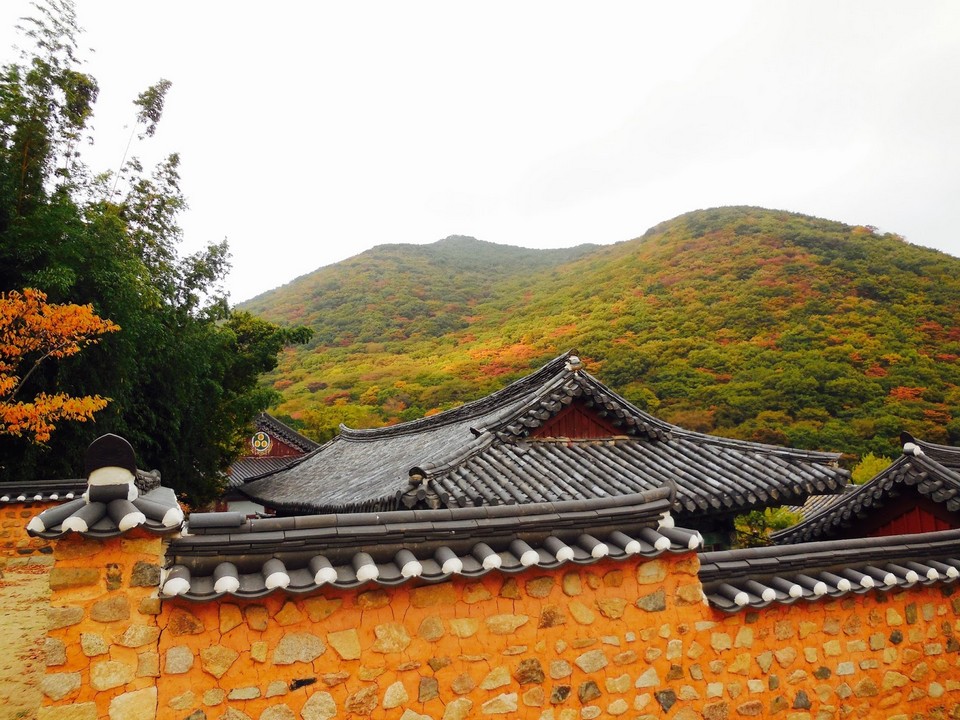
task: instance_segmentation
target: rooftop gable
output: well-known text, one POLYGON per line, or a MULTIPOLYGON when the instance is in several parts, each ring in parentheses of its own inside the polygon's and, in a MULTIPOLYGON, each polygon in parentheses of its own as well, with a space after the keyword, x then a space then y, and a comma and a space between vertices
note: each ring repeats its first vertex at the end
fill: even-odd
POLYGON ((960 456, 955 449, 942 446, 922 445, 906 434, 903 455, 865 484, 850 489, 831 503, 825 503, 798 524, 774 534, 771 538, 778 544, 804 543, 854 535, 866 536, 882 532, 881 524, 887 524, 897 513, 912 510, 917 498, 939 515, 957 514, 955 519, 960 521, 960 470, 946 465, 926 453, 923 447, 940 449, 936 457, 954 459, 960 456))
POLYGON ((260 413, 257 417, 254 424, 257 430, 265 432, 281 440, 291 447, 303 453, 309 452, 318 448, 320 444, 303 435, 271 415, 267 413, 260 413))

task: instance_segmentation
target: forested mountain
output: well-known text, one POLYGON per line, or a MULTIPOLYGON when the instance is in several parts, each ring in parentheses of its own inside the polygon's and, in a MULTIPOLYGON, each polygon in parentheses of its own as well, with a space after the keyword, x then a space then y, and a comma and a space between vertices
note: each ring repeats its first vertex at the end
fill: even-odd
POLYGON ((589 371, 644 409, 690 429, 804 448, 894 454, 901 429, 935 442, 960 442, 960 314, 960 259, 907 243, 900 236, 791 213, 747 207, 728 207, 689 213, 652 228, 640 238, 610 246, 582 246, 568 250, 524 250, 458 237, 423 246, 385 245, 303 277, 242 306, 272 321, 310 325, 317 332, 311 345, 288 350, 270 379, 284 400, 273 410, 320 440, 331 437, 340 421, 361 428, 415 418, 482 396, 572 347, 586 360, 589 371))

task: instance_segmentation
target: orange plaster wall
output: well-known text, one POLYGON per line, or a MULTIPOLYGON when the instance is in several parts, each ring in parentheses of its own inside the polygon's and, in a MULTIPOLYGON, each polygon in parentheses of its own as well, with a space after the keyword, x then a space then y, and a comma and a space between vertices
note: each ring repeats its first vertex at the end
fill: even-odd
POLYGON ((60 503, 41 503, 21 503, 0 505, 0 553, 0 563, 6 566, 8 558, 27 557, 53 553, 49 541, 39 538, 32 538, 26 531, 26 526, 32 517, 60 503))
POLYGON ((38 716, 40 720, 54 720, 68 717, 77 719, 151 717, 157 704, 156 683, 159 671, 157 614, 162 610, 156 591, 163 554, 163 540, 144 531, 133 531, 122 537, 100 541, 69 535, 56 541, 54 548, 55 565, 49 576, 50 588, 47 673, 43 685, 43 703, 38 716))
POLYGON ((259 601, 224 600, 202 604, 156 599, 156 585, 142 584, 164 558, 163 541, 136 530, 127 536, 103 542, 68 536, 53 544, 56 565, 47 576, 50 598, 46 672, 41 676, 38 720, 152 719, 313 720, 330 717, 434 720, 492 716, 570 720, 600 718, 719 720, 747 717, 779 717, 789 720, 840 718, 960 718, 960 591, 951 586, 921 587, 889 594, 875 591, 838 600, 781 606, 726 616, 701 602, 695 554, 528 571, 511 577, 494 572, 475 582, 458 578, 436 585, 327 591, 304 597, 278 592, 259 601))
POLYGON ((279 593, 256 602, 192 603, 166 600, 160 618, 159 719, 243 717, 265 720, 338 717, 413 718, 516 717, 564 720, 617 717, 721 720, 743 717, 824 718, 831 717, 896 718, 960 716, 959 594, 951 588, 918 588, 891 594, 878 593, 726 616, 701 603, 695 555, 617 562, 508 576, 493 573, 475 582, 459 579, 433 586, 331 591, 304 598, 279 593))
POLYGON ((30 718, 40 702, 40 683, 44 673, 43 644, 46 632, 45 614, 42 609, 50 599, 48 576, 53 563, 52 548, 47 541, 30 537, 24 529, 30 518, 50 506, 50 503, 0 504, 0 637, 2 644, 0 655, 0 716, 30 718))

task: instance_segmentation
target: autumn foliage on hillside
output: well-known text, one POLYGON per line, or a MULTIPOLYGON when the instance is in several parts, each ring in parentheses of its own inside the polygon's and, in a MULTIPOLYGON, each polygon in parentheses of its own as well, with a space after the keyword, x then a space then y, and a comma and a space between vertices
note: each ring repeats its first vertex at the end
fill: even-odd
POLYGON ((408 420, 479 398, 569 349, 577 349, 590 372, 645 410, 690 429, 764 442, 856 454, 896 455, 902 429, 934 442, 960 443, 960 273, 960 259, 907 243, 896 235, 797 214, 745 206, 691 212, 652 228, 640 238, 610 246, 581 248, 577 255, 535 265, 511 254, 519 249, 460 242, 457 256, 443 244, 378 248, 302 278, 256 300, 254 310, 275 321, 307 321, 316 331, 312 346, 288 351, 271 379, 285 399, 273 409, 321 439, 334 435, 338 424, 369 426, 408 420), (476 263, 477 250, 495 256, 498 248, 509 263, 476 263))
POLYGON ((119 326, 96 315, 90 305, 48 303, 43 292, 28 288, 22 292, 12 291, 0 294, 0 434, 27 436, 35 442, 46 442, 59 421, 84 421, 92 419, 95 412, 106 407, 108 400, 97 395, 76 397, 60 392, 49 394, 40 392, 27 401, 16 398, 27 380, 45 360, 58 360, 77 354, 85 347, 98 341, 101 335, 119 330, 119 326))

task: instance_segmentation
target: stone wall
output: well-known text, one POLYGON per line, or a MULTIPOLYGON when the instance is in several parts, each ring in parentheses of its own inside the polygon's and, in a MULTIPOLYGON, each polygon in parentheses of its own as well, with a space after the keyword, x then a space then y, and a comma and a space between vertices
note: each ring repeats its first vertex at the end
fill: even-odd
POLYGON ((701 602, 695 555, 625 563, 609 562, 546 574, 534 571, 516 576, 490 574, 477 583, 457 580, 434 586, 324 593, 313 597, 271 596, 260 602, 227 602, 199 605, 167 602, 160 618, 159 718, 200 719, 319 720, 337 717, 453 720, 489 716, 567 720, 622 717, 720 720, 739 717, 826 718, 927 718, 960 716, 960 678, 958 646, 960 598, 929 587, 888 595, 879 593, 724 616, 701 602))
POLYGON ((160 538, 135 529, 125 536, 101 541, 69 535, 54 542, 55 564, 49 575, 50 600, 46 646, 47 673, 42 682, 43 704, 36 716, 41 720, 95 720, 100 717, 115 720, 141 720, 155 717, 160 660, 157 649, 160 633, 157 618, 161 611, 161 603, 156 594, 164 545, 160 538))
POLYGON ((777 606, 727 617, 702 602, 695 554, 528 571, 512 576, 494 572, 474 582, 459 578, 436 585, 331 590, 302 597, 279 591, 259 601, 224 600, 201 604, 155 597, 163 541, 135 530, 124 537, 100 542, 69 536, 54 543, 55 566, 49 573, 50 603, 43 704, 36 713, 38 720, 320 720, 330 718, 443 719, 491 717, 585 720, 592 718, 672 718, 690 720, 772 717, 794 720, 858 717, 897 719, 960 717, 960 594, 948 585, 777 606))
POLYGON ((0 655, 0 718, 30 718, 35 716, 40 700, 40 682, 44 673, 43 644, 46 633, 46 617, 42 610, 48 603, 50 594, 48 576, 53 563, 52 548, 47 541, 31 538, 25 531, 26 524, 32 516, 50 505, 37 503, 25 504, 0 505, 0 635, 4 647, 0 655))

